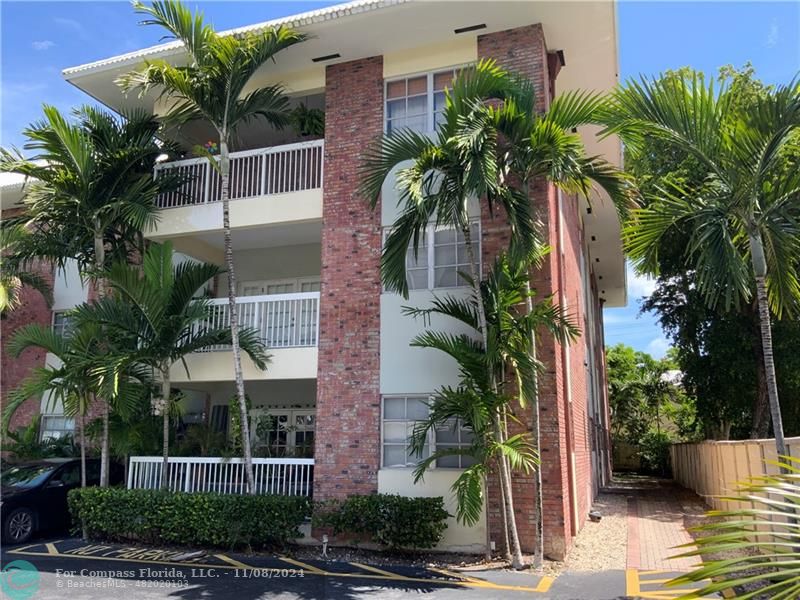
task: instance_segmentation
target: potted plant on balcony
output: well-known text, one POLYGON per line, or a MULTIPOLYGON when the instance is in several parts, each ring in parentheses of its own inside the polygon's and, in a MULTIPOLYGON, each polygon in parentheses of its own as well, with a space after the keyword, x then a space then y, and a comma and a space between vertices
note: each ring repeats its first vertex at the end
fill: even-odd
POLYGON ((311 138, 316 139, 324 137, 325 131, 325 114, 323 110, 318 108, 309 108, 305 103, 301 103, 290 112, 290 123, 295 133, 302 138, 311 138))

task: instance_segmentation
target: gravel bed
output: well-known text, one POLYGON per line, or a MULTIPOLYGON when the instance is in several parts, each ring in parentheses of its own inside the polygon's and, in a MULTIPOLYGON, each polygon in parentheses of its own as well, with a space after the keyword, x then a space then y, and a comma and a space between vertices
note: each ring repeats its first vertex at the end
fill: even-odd
POLYGON ((592 508, 601 512, 602 517, 599 522, 587 521, 577 536, 564 564, 564 571, 587 571, 624 570, 626 566, 627 552, 627 498, 624 494, 600 493, 592 508))

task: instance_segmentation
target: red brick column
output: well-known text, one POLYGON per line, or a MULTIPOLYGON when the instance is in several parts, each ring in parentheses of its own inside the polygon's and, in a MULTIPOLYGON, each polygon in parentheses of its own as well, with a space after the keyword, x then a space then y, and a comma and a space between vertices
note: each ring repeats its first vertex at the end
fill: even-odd
POLYGON ((326 125, 324 169, 319 359, 318 365, 314 494, 316 499, 335 498, 377 491, 377 474, 380 463, 380 400, 379 385, 380 349, 380 263, 381 241, 380 210, 370 211, 366 201, 357 192, 359 159, 361 151, 383 131, 383 62, 381 56, 328 66, 326 74, 326 125))
MULTIPOLYGON (((566 432, 567 413, 564 392, 562 350, 550 336, 544 336, 537 349, 538 357, 545 363, 545 371, 540 378, 540 421, 542 460, 544 541, 546 555, 562 559, 569 543, 569 504, 566 432)), ((537 96, 537 109, 543 110, 549 105, 552 86, 545 40, 542 25, 536 24, 510 30, 478 36, 478 58, 495 58, 499 65, 526 76, 533 82, 537 96)), ((541 297, 557 292, 560 264, 557 246, 558 234, 558 209, 557 196, 552 186, 542 183, 533 187, 531 200, 537 208, 543 231, 554 250, 545 260, 543 266, 532 278, 532 284, 541 297)), ((535 500, 534 478, 516 475, 513 482, 516 516, 523 550, 533 550, 535 539, 534 504, 535 500)), ((497 251, 507 247, 507 226, 500 216, 491 217, 484 208, 482 212, 482 236, 484 269, 488 269, 497 251)), ((489 514, 491 535, 500 546, 502 538, 500 505, 496 483, 490 480, 489 514)), ((518 408, 517 413, 524 426, 530 428, 531 416, 529 407, 526 414, 518 408)))

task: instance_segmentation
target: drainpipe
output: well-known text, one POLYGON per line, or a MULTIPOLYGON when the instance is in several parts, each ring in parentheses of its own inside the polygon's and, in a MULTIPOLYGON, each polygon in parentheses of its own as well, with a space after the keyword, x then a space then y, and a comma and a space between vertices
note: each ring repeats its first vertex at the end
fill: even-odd
MULTIPOLYGON (((563 371, 563 380, 565 384, 565 414, 568 478, 568 494, 571 509, 569 521, 571 536, 577 535, 578 527, 578 505, 576 489, 577 485, 574 442, 574 430, 571 379, 570 348, 568 343, 561 344, 563 371)), ((558 241, 559 263, 559 301, 563 310, 568 310, 568 301, 566 293, 566 276, 564 254, 564 205, 562 192, 559 188, 557 192, 558 208, 558 241)))

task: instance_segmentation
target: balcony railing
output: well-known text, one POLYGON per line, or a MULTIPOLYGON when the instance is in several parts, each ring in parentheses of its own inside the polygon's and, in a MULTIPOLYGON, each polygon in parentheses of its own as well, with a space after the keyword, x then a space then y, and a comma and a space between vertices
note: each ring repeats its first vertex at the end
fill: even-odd
MULTIPOLYGON (((227 494, 246 494, 246 477, 242 458, 198 457, 169 457, 168 462, 167 480, 169 489, 173 491, 190 492, 213 492, 227 494)), ((314 459, 286 458, 254 458, 253 462, 256 494, 298 495, 310 496, 312 491, 314 459)), ((127 485, 128 489, 159 489, 164 458, 153 456, 130 457, 127 485)))
MULTIPOLYGON (((267 347, 272 348, 307 347, 318 345, 319 315, 320 292, 298 293, 237 297, 238 320, 241 326, 256 329, 267 347)), ((209 325, 213 327, 230 327, 230 312, 227 298, 212 299, 213 313, 209 325)), ((227 350, 228 346, 219 346, 211 350, 227 350)))
MULTIPOLYGON (((322 188, 324 139, 312 141, 231 153, 230 178, 230 199, 240 199, 322 188)), ((202 157, 160 164, 155 168, 155 175, 164 172, 177 172, 189 179, 180 189, 160 196, 157 203, 162 209, 217 202, 221 200, 221 181, 219 173, 210 164, 208 159, 202 157)))

